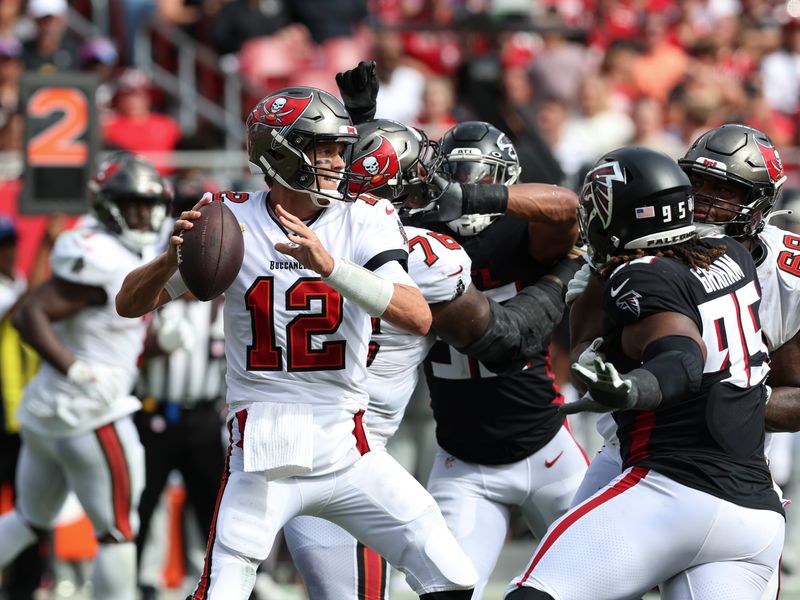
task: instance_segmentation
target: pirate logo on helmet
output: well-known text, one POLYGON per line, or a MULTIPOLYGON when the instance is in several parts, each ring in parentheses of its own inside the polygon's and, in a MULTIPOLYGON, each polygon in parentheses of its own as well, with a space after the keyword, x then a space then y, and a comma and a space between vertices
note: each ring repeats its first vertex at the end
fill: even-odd
POLYGON ((248 126, 257 121, 272 127, 286 127, 293 124, 306 110, 312 100, 312 95, 310 94, 306 97, 297 98, 286 96, 276 96, 268 97, 261 102, 256 107, 251 113, 248 119, 248 126))
POLYGON ((762 156, 770 178, 773 184, 778 185, 785 178, 783 165, 779 154, 776 148, 767 141, 755 138, 756 144, 762 156))
POLYGON ((400 169, 400 162, 396 151, 389 140, 383 136, 379 136, 380 145, 375 149, 354 159, 352 165, 353 173, 363 176, 350 183, 350 192, 366 192, 380 187, 394 180, 398 180, 400 169))

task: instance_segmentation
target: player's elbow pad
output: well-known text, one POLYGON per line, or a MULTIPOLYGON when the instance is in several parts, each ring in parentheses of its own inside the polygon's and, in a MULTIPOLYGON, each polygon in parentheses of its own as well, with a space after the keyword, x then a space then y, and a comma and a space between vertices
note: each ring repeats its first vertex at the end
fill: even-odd
POLYGON ((657 405, 663 407, 685 399, 690 394, 697 393, 701 388, 704 365, 702 350, 695 340, 685 336, 674 335, 661 338, 649 344, 642 354, 643 366, 630 372, 628 376, 636 377, 639 396, 653 396, 660 395, 660 402, 656 402, 657 405))
POLYGON ((468 345, 457 349, 461 353, 471 356, 481 361, 492 371, 499 374, 506 374, 516 372, 542 349, 546 338, 561 320, 565 306, 561 285, 549 280, 543 280, 522 290, 515 296, 502 305, 490 299, 491 316, 486 330, 479 338, 468 345))

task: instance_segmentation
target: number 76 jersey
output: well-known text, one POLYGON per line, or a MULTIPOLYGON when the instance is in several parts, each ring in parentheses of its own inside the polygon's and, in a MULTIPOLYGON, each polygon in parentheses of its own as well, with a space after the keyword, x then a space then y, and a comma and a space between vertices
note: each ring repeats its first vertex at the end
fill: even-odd
MULTIPOLYGON (((373 319, 373 331, 368 362, 368 387, 370 398, 369 408, 365 417, 372 447, 382 447, 398 428, 406 406, 416 386, 419 373, 417 369, 428 353, 435 340, 435 335, 431 334, 423 337, 411 335, 379 319, 373 319)), ((429 304, 449 302, 461 295, 471 285, 471 259, 457 241, 448 235, 414 227, 406 227, 410 251, 407 271, 429 304)))

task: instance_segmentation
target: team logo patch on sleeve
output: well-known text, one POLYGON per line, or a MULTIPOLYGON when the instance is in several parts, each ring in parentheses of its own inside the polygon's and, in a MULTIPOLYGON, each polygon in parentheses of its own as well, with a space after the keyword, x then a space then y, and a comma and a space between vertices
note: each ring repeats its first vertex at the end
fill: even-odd
POLYGON ((639 300, 640 300, 642 296, 634 290, 630 290, 621 296, 616 301, 616 306, 622 310, 626 310, 635 315, 633 316, 639 317, 641 312, 639 300))

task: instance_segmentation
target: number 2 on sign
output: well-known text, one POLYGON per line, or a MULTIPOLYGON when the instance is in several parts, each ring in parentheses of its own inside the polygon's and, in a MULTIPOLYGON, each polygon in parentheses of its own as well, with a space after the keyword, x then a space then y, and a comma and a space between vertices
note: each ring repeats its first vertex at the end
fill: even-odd
POLYGON ((28 163, 34 166, 83 166, 88 158, 88 148, 87 143, 78 139, 86 132, 89 124, 89 109, 86 96, 77 89, 53 87, 40 89, 31 96, 27 108, 29 115, 36 118, 45 118, 57 112, 63 113, 57 120, 31 139, 28 145, 28 163))

